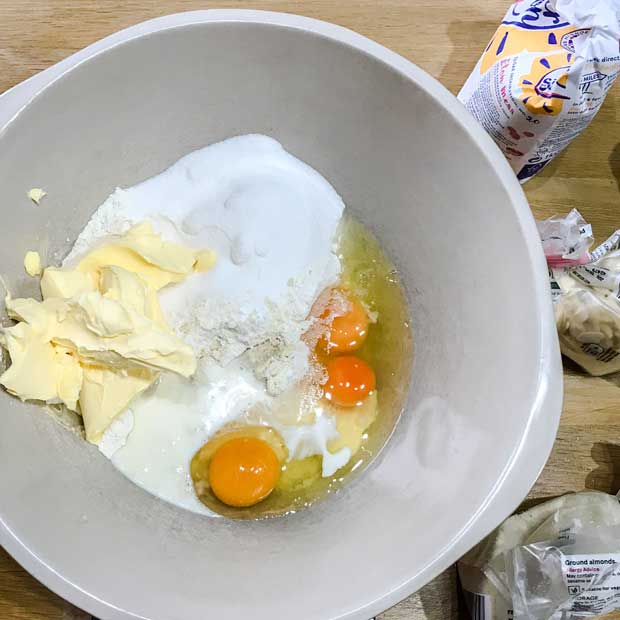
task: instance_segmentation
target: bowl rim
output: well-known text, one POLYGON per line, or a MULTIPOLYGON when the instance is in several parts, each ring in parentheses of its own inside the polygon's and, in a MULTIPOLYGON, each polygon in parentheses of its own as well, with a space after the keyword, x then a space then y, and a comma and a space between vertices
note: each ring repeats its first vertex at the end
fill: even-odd
MULTIPOLYGON (((447 568, 490 532, 518 506, 542 471, 555 440, 562 407, 563 384, 561 359, 547 276, 547 268, 534 219, 520 184, 500 150, 464 107, 442 84, 411 62, 380 44, 347 28, 313 18, 287 13, 240 9, 211 9, 172 14, 145 21, 105 37, 0 95, 0 116, 4 107, 9 110, 8 120, 0 125, 0 135, 34 101, 59 80, 84 63, 122 44, 159 32, 199 24, 222 23, 244 23, 284 27, 318 35, 353 48, 381 62, 422 88, 463 127, 507 190, 527 248, 537 292, 535 300, 540 318, 538 340, 540 354, 537 386, 526 427, 506 466, 486 500, 429 564, 373 601, 325 620, 366 620, 403 600, 447 568), (30 96, 25 94, 26 89, 34 91, 30 96)), ((13 532, 0 515, 0 544, 27 570, 51 590, 81 608, 102 618, 155 620, 121 609, 68 581, 13 532)))

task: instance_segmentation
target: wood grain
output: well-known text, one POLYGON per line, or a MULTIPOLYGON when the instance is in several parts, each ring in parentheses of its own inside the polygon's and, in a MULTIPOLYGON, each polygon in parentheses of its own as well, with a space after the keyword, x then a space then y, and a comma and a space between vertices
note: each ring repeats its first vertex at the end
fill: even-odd
MULTIPOLYGON (((261 0, 212 3, 199 0, 37 0, 0 0, 0 92, 85 46, 121 28, 168 13, 209 8, 252 8, 297 13, 334 22, 359 32, 395 50, 439 79, 452 93, 457 93, 501 19, 510 0, 381 0, 261 0)), ((620 487, 620 378, 588 378, 569 363, 566 372, 565 405, 557 441, 546 467, 525 502, 525 506, 568 491, 590 488, 616 493, 620 487)), ((524 189, 538 219, 577 208, 592 225, 599 240, 620 226, 620 94, 615 86, 591 127, 524 189)), ((9 556, 0 550, 0 619, 5 620, 81 620, 87 616, 55 596, 17 566, 9 556)), ((380 616, 380 620, 450 620, 458 616, 455 570, 451 569, 413 596, 380 616)))
POLYGON ((90 620, 91 616, 73 606, 51 592, 33 577, 28 574, 0 547, 0 619, 5 620, 90 620))

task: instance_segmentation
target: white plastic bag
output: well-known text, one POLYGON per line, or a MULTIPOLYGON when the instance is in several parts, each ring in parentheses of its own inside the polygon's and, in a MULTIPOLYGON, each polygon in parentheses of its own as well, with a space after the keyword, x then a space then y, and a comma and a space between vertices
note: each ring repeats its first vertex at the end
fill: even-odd
POLYGON ((559 153, 592 121, 620 70, 620 0, 519 0, 511 6, 473 71, 457 96, 503 151, 521 182, 531 178, 559 153))

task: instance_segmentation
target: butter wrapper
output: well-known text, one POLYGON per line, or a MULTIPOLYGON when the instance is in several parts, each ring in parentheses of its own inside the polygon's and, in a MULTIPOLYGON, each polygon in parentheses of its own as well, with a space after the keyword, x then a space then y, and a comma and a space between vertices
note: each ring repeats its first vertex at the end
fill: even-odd
POLYGON ((461 101, 495 141, 508 160, 521 183, 533 177, 587 127, 597 113, 620 70, 620 2, 616 0, 519 0, 511 6, 458 96, 461 101))

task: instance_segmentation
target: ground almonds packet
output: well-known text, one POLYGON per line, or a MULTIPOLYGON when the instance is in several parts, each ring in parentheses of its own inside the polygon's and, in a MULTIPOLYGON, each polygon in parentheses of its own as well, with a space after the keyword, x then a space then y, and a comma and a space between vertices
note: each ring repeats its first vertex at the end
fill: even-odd
POLYGON ((578 493, 571 493, 535 506, 509 518, 458 562, 458 570, 468 615, 471 620, 620 620, 620 504, 617 497, 595 491, 585 490, 578 493))

